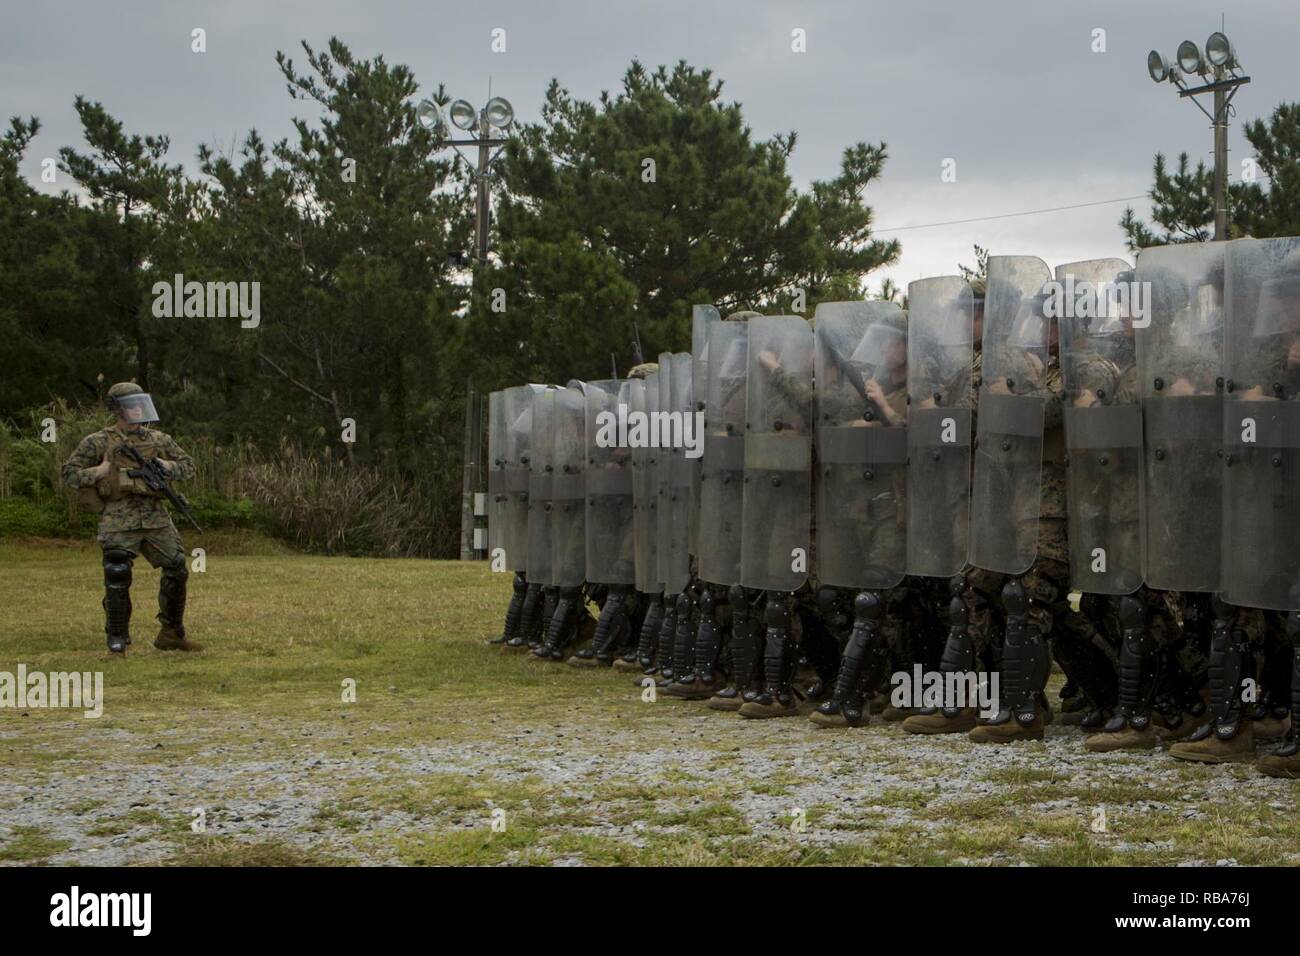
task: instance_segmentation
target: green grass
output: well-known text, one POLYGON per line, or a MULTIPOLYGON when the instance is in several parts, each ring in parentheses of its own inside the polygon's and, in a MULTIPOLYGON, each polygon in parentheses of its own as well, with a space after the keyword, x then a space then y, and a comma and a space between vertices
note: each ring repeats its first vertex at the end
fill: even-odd
POLYGON ((750 722, 682 702, 643 703, 627 675, 546 665, 482 645, 500 623, 510 583, 481 564, 302 556, 248 533, 204 537, 208 571, 191 575, 190 633, 209 648, 200 655, 161 654, 151 647, 157 572, 136 563, 134 645, 125 661, 103 652, 99 551, 89 543, 0 541, 0 575, 6 584, 6 627, 0 634, 0 669, 104 671, 104 716, 96 721, 66 710, 0 710, 0 756, 7 782, 0 809, 23 808, 23 826, 0 824, 0 863, 94 863, 127 847, 123 862, 186 865, 325 865, 370 862, 421 865, 878 865, 991 864, 1132 865, 1234 859, 1244 864, 1300 863, 1295 784, 1262 779, 1248 766, 1181 766, 1163 754, 1087 756, 1076 738, 1012 748, 1011 757, 980 763, 987 752, 959 739, 915 739, 882 722, 844 733, 817 731, 801 720, 750 722), (196 807, 207 812, 207 832, 190 831, 196 807), (1106 832, 1089 827, 1098 806, 1106 809, 1106 832), (343 702, 343 681, 356 682, 356 703, 343 702), (791 828, 795 808, 804 810, 802 833, 791 828))

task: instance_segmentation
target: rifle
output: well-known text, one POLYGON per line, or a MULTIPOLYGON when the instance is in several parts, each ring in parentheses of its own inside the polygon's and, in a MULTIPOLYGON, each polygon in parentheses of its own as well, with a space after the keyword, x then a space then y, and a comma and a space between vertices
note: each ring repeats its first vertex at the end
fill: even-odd
POLYGON ((124 443, 119 446, 121 451, 140 467, 127 471, 128 477, 141 479, 152 492, 164 495, 181 514, 202 534, 202 529, 197 523, 190 505, 186 498, 171 487, 165 470, 158 459, 145 459, 136 448, 128 444, 124 443))
MULTIPOLYGON (((887 423, 889 418, 878 404, 867 396, 866 381, 859 369, 843 357, 835 347, 829 342, 824 342, 826 351, 835 367, 866 403, 864 411, 871 410, 874 420, 887 423)), ((874 378, 874 368, 871 376, 874 378)))
POLYGON ((639 331, 636 321, 633 321, 634 341, 633 365, 636 366, 644 363, 643 353, 639 337, 639 331))

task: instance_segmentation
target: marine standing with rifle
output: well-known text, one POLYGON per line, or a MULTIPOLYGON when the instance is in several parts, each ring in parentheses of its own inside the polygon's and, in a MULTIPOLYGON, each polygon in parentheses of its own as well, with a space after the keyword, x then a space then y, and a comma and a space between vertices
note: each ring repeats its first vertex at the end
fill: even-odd
POLYGON ((188 574, 185 550, 162 499, 167 498, 197 527, 187 501, 170 487, 170 481, 191 479, 196 472, 192 459, 171 437, 146 425, 159 421, 151 397, 132 381, 113 385, 108 391, 107 408, 116 415, 113 424, 84 438, 61 470, 64 483, 77 491, 82 502, 100 513, 97 539, 103 550, 106 631, 109 653, 124 655, 130 640, 132 562, 140 554, 161 571, 158 620, 162 625, 153 645, 160 650, 199 651, 202 646, 186 639, 183 622, 188 574))

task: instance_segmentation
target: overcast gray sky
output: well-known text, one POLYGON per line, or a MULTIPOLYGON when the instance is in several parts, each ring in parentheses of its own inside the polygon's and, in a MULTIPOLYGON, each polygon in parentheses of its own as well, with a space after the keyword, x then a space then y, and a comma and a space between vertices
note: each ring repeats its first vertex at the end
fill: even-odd
MULTIPOLYGON (((1209 121, 1169 85, 1156 86, 1145 74, 1146 53, 1154 46, 1172 58, 1179 40, 1203 41, 1220 26, 1224 2, 931 2, 710 2, 706 0, 473 2, 238 0, 206 4, 180 0, 115 3, 6 0, 0 37, 0 117, 36 114, 46 125, 28 153, 25 172, 36 182, 41 159, 80 139, 72 102, 78 92, 99 100, 133 132, 169 134, 173 159, 191 166, 202 141, 229 149, 254 127, 269 141, 288 135, 290 118, 308 108, 289 99, 273 58, 282 49, 302 64, 301 38, 318 47, 337 34, 362 58, 376 54, 411 66, 425 91, 444 83, 452 96, 483 102, 490 76, 493 92, 510 98, 522 120, 537 119, 545 86, 552 77, 584 99, 614 88, 633 56, 650 66, 682 60, 712 68, 759 138, 794 128, 801 136, 791 169, 799 185, 835 174, 843 146, 859 140, 887 142, 890 155, 883 177, 867 194, 880 230, 1137 196, 1149 189, 1154 152, 1212 160, 1209 121), (206 29, 207 53, 191 53, 191 30, 206 29), (505 28, 507 52, 491 52, 491 31, 505 28), (941 163, 956 160, 956 183, 940 182, 941 163), (806 30, 807 52, 791 52, 791 33, 806 30), (1106 52, 1092 52, 1094 29, 1105 29, 1106 52)), ((996 254, 1034 254, 1050 264, 1126 253, 1118 224, 1123 202, 1067 211, 888 233, 904 242, 900 263, 869 278, 873 289, 886 274, 901 282, 955 271, 977 241, 996 254)), ((1253 82, 1240 91, 1230 137, 1230 174, 1250 152, 1240 125, 1300 96, 1294 44, 1300 36, 1300 4, 1292 0, 1245 0, 1228 11, 1225 28, 1253 82)))

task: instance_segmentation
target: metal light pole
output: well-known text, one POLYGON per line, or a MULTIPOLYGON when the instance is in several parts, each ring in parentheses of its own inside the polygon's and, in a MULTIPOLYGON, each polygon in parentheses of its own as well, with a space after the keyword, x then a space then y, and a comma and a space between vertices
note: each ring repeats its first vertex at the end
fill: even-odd
POLYGON ((1227 178, 1227 133, 1230 103, 1239 87, 1250 82, 1250 77, 1238 74, 1240 66, 1234 47, 1223 32, 1215 32, 1207 39, 1204 55, 1192 40, 1183 41, 1178 47, 1176 63, 1172 63, 1157 51, 1153 50, 1148 54, 1148 73, 1154 82, 1171 82, 1180 89, 1179 98, 1191 98, 1197 107, 1211 120, 1214 137, 1214 240, 1228 239, 1227 178), (1201 86, 1189 89, 1184 82, 1185 75, 1196 75, 1207 81, 1201 86), (1213 93, 1213 113, 1207 110, 1196 98, 1207 93, 1213 93))
MULTIPOLYGON (((445 116, 441 105, 427 98, 417 105, 417 121, 438 136, 437 149, 452 147, 465 159, 460 147, 477 147, 477 163, 471 166, 476 184, 474 257, 476 275, 487 264, 490 232, 490 184, 491 164, 510 138, 515 123, 512 105, 502 97, 492 97, 481 111, 464 100, 452 101, 445 116), (471 133, 470 138, 458 139, 449 138, 450 126, 471 133)), ((483 414, 483 396, 476 391, 471 377, 467 382, 461 513, 460 556, 462 560, 476 560, 483 556, 483 549, 478 547, 475 539, 476 519, 475 497, 482 484, 481 469, 483 414)))

